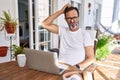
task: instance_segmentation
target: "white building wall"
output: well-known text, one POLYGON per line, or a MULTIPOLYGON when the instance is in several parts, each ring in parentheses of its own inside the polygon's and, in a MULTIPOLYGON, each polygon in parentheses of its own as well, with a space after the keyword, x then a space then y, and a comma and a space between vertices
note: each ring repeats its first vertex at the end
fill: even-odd
POLYGON ((82 28, 86 28, 86 26, 91 26, 92 28, 93 29, 94 29, 95 21, 96 11, 94 11, 98 8, 97 7, 99 3, 102 7, 102 0, 82 0, 82 6, 81 13, 82 11, 81 18, 81 26, 82 28), (88 3, 91 3, 90 11, 91 10, 90 14, 89 15, 88 3))
POLYGON ((113 8, 114 0, 103 0, 102 10, 101 17, 101 23, 106 26, 111 26, 113 13, 113 8))
MULTIPOLYGON (((16 17, 14 18, 18 18, 18 1, 16 0, 0 0, 0 16, 4 15, 3 14, 2 11, 5 10, 3 11, 8 11, 9 10, 11 14, 11 16, 16 17)), ((1 31, 0 32, 0 46, 6 46, 10 47, 10 42, 8 39, 8 41, 4 38, 6 37, 5 34, 5 30, 1 31)), ((0 63, 3 62, 11 61, 10 60, 10 51, 8 48, 7 56, 3 57, 0 57, 0 63)), ((16 33, 17 31, 16 35, 16 39, 12 41, 14 45, 15 44, 19 44, 19 32, 17 27, 17 29, 16 33)), ((6 34, 8 37, 10 36, 6 34)), ((1 22, 1 21, 0 20, 0 22, 1 22)))

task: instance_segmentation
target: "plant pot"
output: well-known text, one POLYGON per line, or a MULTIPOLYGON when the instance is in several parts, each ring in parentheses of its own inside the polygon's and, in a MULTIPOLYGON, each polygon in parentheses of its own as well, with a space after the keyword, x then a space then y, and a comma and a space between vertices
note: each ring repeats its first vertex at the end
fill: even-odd
POLYGON ((18 54, 17 57, 18 66, 20 67, 24 67, 26 64, 26 55, 24 54, 18 54))
POLYGON ((12 34, 15 33, 16 29, 16 26, 8 24, 4 26, 6 27, 5 28, 8 34, 12 34))
POLYGON ((0 46, 0 57, 2 57, 6 56, 8 48, 7 46, 0 46))

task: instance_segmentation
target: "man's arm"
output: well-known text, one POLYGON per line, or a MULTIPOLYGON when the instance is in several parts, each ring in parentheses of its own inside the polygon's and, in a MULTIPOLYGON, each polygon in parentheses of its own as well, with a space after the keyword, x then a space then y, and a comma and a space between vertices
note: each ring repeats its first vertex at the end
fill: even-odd
POLYGON ((94 58, 94 53, 93 46, 88 46, 84 48, 86 49, 85 50, 86 56, 85 54, 86 58, 83 62, 82 61, 79 65, 82 70, 83 69, 87 67, 92 63, 93 63, 95 59, 94 58))
POLYGON ((65 8, 70 6, 70 4, 67 4, 60 10, 59 10, 55 13, 48 17, 42 22, 42 26, 49 31, 53 33, 59 34, 58 33, 58 25, 53 23, 54 20, 59 16, 64 13, 64 10, 67 9, 65 8))

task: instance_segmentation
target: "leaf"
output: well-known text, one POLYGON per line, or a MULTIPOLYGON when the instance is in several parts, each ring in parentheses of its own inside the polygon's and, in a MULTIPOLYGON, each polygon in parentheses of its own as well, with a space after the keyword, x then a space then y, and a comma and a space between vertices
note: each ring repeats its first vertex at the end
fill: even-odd
POLYGON ((7 21, 10 21, 11 20, 11 16, 9 12, 8 13, 5 11, 3 11, 4 16, 7 21))
POLYGON ((110 40, 113 39, 111 36, 101 35, 103 36, 99 36, 98 39, 97 47, 96 54, 96 59, 99 60, 105 59, 110 53, 110 50, 108 48, 110 40))
POLYGON ((4 24, 11 23, 13 26, 13 23, 16 27, 17 23, 17 19, 11 17, 9 9, 8 12, 4 11, 3 10, 3 15, 5 16, 1 17, 0 18, 3 22, 4 20, 4 24))
POLYGON ((16 55, 19 54, 23 54, 24 52, 24 51, 23 47, 15 45, 12 45, 14 51, 16 55))

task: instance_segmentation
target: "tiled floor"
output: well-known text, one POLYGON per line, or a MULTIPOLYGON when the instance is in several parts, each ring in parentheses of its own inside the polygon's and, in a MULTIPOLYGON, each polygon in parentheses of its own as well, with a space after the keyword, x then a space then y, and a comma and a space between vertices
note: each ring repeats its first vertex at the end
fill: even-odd
POLYGON ((113 54, 109 55, 107 59, 103 61, 96 61, 97 67, 97 68, 94 73, 95 80, 120 80, 120 54, 112 53, 113 54))

